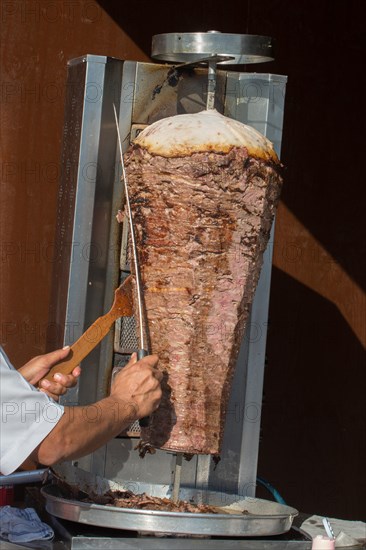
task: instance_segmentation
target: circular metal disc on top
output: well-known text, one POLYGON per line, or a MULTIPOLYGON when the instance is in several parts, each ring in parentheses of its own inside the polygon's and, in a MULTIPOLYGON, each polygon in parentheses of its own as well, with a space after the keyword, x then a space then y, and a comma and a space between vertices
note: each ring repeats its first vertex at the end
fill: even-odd
POLYGON ((216 31, 208 31, 210 32, 180 33, 166 33, 153 36, 152 43, 152 57, 157 60, 184 63, 189 63, 196 62, 211 56, 230 56, 232 59, 217 62, 222 65, 241 64, 258 63, 270 61, 274 60, 272 38, 266 36, 223 33, 216 31))

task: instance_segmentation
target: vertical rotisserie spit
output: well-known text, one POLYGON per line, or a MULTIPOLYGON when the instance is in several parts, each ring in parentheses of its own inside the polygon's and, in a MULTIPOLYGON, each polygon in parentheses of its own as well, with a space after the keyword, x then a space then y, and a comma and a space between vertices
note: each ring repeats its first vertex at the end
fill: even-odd
POLYGON ((142 441, 159 448, 186 453, 219 454, 232 376, 248 318, 281 187, 280 164, 271 143, 254 129, 211 110, 195 114, 178 115, 161 120, 146 128, 137 138, 125 157, 144 289, 144 294, 152 352, 160 356, 160 368, 166 373, 163 401, 151 418, 150 426, 142 430, 142 441))

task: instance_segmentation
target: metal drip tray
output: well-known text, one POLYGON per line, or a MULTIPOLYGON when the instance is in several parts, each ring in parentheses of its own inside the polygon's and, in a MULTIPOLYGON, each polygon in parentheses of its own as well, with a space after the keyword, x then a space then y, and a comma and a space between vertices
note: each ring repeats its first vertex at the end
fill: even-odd
MULTIPOLYGON (((181 498, 198 503, 202 502, 225 509, 228 513, 207 514, 201 513, 170 512, 164 511, 132 509, 86 503, 61 497, 59 488, 55 485, 47 485, 41 491, 46 500, 46 509, 48 513, 57 517, 71 521, 101 527, 150 533, 199 535, 204 536, 244 537, 277 535, 287 532, 291 527, 294 518, 299 513, 296 509, 274 502, 253 498, 243 498, 238 495, 184 488, 181 489, 181 498)), ((165 485, 156 485, 153 496, 166 497, 169 492, 169 487, 165 485)))

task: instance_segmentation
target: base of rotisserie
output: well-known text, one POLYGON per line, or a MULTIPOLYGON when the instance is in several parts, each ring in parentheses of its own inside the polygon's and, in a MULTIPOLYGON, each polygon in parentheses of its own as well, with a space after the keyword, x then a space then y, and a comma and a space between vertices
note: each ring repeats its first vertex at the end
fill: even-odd
POLYGON ((54 484, 42 488, 41 492, 44 498, 47 512, 53 516, 74 522, 109 528, 139 532, 162 533, 176 535, 191 535, 245 537, 274 535, 287 532, 291 527, 293 519, 298 513, 295 509, 273 502, 222 492, 191 488, 183 486, 180 491, 181 501, 175 505, 171 498, 171 487, 167 485, 156 485, 140 483, 138 494, 127 489, 111 487, 100 492, 90 485, 84 484, 75 484, 71 493, 54 484))

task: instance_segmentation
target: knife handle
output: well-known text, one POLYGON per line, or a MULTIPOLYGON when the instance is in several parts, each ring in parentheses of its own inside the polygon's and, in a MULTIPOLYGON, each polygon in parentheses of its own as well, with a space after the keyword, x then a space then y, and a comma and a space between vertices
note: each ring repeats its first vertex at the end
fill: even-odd
MULTIPOLYGON (((139 425, 141 428, 145 428, 149 426, 150 421, 150 417, 148 416, 140 419, 139 420, 139 425)), ((139 361, 140 360, 148 355, 148 351, 144 349, 139 349, 137 353, 137 357, 139 361)))

